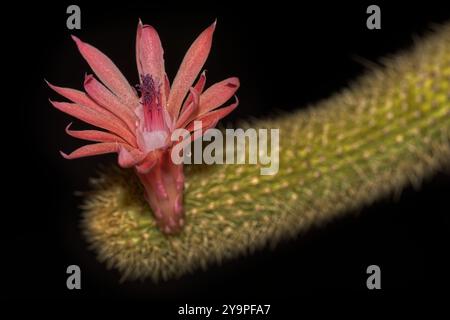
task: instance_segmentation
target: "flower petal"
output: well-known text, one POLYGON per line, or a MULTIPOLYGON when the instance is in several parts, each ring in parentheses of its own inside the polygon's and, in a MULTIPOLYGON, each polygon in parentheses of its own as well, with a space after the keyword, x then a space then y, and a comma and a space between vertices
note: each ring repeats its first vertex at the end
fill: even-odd
POLYGON ((123 75, 114 63, 103 53, 94 47, 84 42, 72 35, 72 38, 75 42, 80 52, 100 80, 128 106, 133 109, 138 101, 136 93, 123 75))
POLYGON ((167 74, 165 74, 164 85, 164 90, 166 97, 168 97, 170 93, 170 82, 168 78, 167 74))
MULTIPOLYGON (((138 24, 136 35, 135 52, 136 50, 136 62, 138 70, 138 74, 141 75, 143 74, 140 59, 140 42, 142 26, 142 22, 141 19, 139 19, 138 24)), ((139 79, 141 82, 141 78, 139 75, 139 79)))
POLYGON ((111 133, 97 130, 71 130, 69 129, 72 124, 71 122, 66 128, 66 133, 71 136, 77 138, 91 141, 102 142, 114 142, 127 143, 123 139, 116 135, 111 133))
POLYGON ((240 85, 239 79, 235 77, 232 77, 217 83, 208 88, 200 97, 199 115, 202 115, 210 111, 219 107, 229 100, 236 92, 240 85))
MULTIPOLYGON (((206 71, 207 70, 203 71, 193 88, 200 94, 202 93, 206 82, 206 71)), ((183 113, 183 111, 192 101, 192 94, 188 96, 184 103, 182 108, 181 109, 180 113, 183 113)))
POLYGON ((106 111, 102 112, 92 109, 88 107, 72 103, 62 102, 55 102, 50 100, 50 103, 56 108, 61 111, 77 118, 83 121, 93 125, 107 130, 118 135, 120 137, 127 141, 130 145, 135 146, 136 144, 135 137, 125 126, 122 122, 106 111))
POLYGON ((132 149, 126 150, 128 149, 120 145, 118 153, 119 151, 118 161, 119 165, 124 168, 129 168, 134 166, 143 161, 146 156, 144 153, 137 149, 132 149))
POLYGON ((77 149, 68 155, 61 151, 60 152, 62 156, 66 159, 73 159, 97 155, 109 153, 118 152, 119 148, 119 144, 117 143, 95 143, 97 144, 92 144, 86 145, 77 149))
POLYGON ((132 132, 135 130, 136 126, 135 124, 137 119, 135 115, 130 108, 126 107, 114 94, 105 87, 91 75, 86 75, 84 83, 84 87, 89 96, 99 104, 122 120, 128 127, 132 132))
POLYGON ((204 70, 201 74, 198 80, 194 86, 194 88, 200 95, 203 92, 206 81, 206 70, 204 70))
POLYGON ((174 80, 168 101, 168 110, 173 119, 177 117, 182 103, 186 95, 204 64, 209 54, 211 47, 213 33, 215 29, 216 23, 215 21, 214 23, 201 33, 188 50, 183 60, 174 80))
POLYGON ((137 50, 138 58, 137 64, 141 67, 140 75, 144 75, 148 74, 152 76, 153 79, 157 79, 160 84, 163 84, 165 74, 164 67, 163 50, 160 39, 156 30, 151 25, 144 25, 140 22, 138 26, 137 43, 137 50))
POLYGON ((188 106, 183 108, 181 112, 180 116, 177 121, 174 128, 181 128, 185 126, 189 120, 190 119, 196 114, 198 109, 200 96, 198 92, 195 88, 191 88, 190 91, 191 95, 187 98, 191 101, 188 106))
POLYGON ((187 126, 186 130, 191 131, 195 130, 194 129, 194 122, 197 121, 201 121, 201 127, 203 131, 207 130, 207 129, 215 127, 218 121, 229 114, 230 113, 237 107, 239 102, 236 96, 235 95, 236 102, 226 107, 215 110, 205 114, 197 118, 187 126))
MULTIPOLYGON (((74 89, 61 87, 53 85, 46 81, 50 88, 61 95, 68 99, 85 108, 84 110, 91 111, 90 113, 97 113, 112 123, 115 122, 122 123, 122 121, 113 114, 98 104, 83 92, 74 89)), ((57 102, 60 107, 66 108, 71 104, 63 105, 57 102)), ((59 109, 52 101, 50 101, 53 105, 59 109)), ((74 116, 75 115, 68 112, 61 110, 74 116)), ((105 129, 104 125, 100 127, 105 129)), ((126 128, 121 128, 120 132, 121 131, 126 128)), ((106 129, 118 133, 118 132, 108 129, 106 129)), ((92 122, 87 121, 87 122, 92 124, 92 122)), ((125 127, 122 124, 121 127, 125 127)), ((108 127, 112 127, 111 125, 108 127)))
POLYGON ((101 107, 84 93, 84 92, 69 88, 66 88, 53 85, 47 81, 46 80, 47 85, 56 92, 62 96, 68 99, 77 104, 78 104, 91 108, 96 109, 101 107))

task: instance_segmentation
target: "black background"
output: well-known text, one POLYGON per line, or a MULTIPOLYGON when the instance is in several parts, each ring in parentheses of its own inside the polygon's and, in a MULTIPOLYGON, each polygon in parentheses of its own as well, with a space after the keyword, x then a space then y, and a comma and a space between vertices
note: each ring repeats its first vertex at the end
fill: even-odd
MULTIPOLYGON (((291 301, 313 294, 350 292, 370 296, 376 295, 432 292, 448 283, 448 253, 450 174, 442 172, 427 180, 419 191, 407 188, 398 199, 385 198, 355 214, 350 214, 279 244, 275 250, 266 249, 178 279, 158 284, 149 281, 119 283, 119 274, 97 261, 93 252, 89 250, 79 228, 81 199, 73 194, 77 190, 87 190, 87 179, 94 175, 99 165, 115 161, 114 155, 67 161, 59 157, 58 150, 70 151, 83 143, 65 135, 64 128, 73 119, 50 107, 47 98, 60 98, 45 86, 44 78, 57 85, 81 89, 85 72, 91 72, 70 38, 72 33, 106 53, 133 84, 138 82, 135 64, 134 41, 138 18, 155 27, 160 34, 165 51, 166 70, 172 79, 185 52, 196 36, 217 17, 218 21, 212 51, 206 64, 208 85, 229 76, 239 76, 242 85, 239 90, 240 106, 228 117, 228 121, 273 115, 278 110, 289 111, 326 98, 347 85, 365 70, 360 58, 372 61, 407 48, 431 26, 450 19, 450 9, 442 2, 419 1, 415 2, 379 3, 382 13, 382 30, 366 29, 366 8, 371 2, 329 4, 321 2, 286 4, 277 2, 246 8, 239 1, 228 1, 217 8, 172 6, 165 8, 146 0, 143 4, 127 1, 120 4, 93 5, 81 2, 82 30, 66 30, 67 4, 37 4, 9 11, 17 19, 9 29, 8 46, 12 59, 6 64, 15 68, 11 81, 18 93, 7 111, 12 111, 14 118, 3 117, 15 139, 9 139, 5 170, 13 176, 6 201, 13 204, 4 209, 2 226, 6 247, 2 258, 3 278, 1 296, 37 298, 139 298, 168 303, 171 311, 183 303, 273 303, 291 301), (382 291, 377 293, 366 290, 366 266, 378 264, 382 271, 382 291), (82 290, 66 290, 66 266, 78 264, 82 271, 82 290)), ((75 120, 75 128, 84 128, 83 123, 75 120)))

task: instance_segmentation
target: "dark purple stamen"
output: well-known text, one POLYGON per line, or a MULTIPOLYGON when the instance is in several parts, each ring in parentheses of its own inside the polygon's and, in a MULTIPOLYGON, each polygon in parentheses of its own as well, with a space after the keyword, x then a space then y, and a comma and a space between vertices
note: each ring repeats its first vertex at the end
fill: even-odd
POLYGON ((154 99, 157 92, 153 78, 148 74, 144 75, 141 75, 141 79, 142 83, 139 85, 137 85, 139 91, 140 91, 142 98, 142 103, 145 105, 150 106, 154 99))
POLYGON ((151 75, 147 74, 145 75, 141 75, 141 84, 136 86, 141 94, 142 99, 141 104, 143 105, 144 117, 147 130, 151 131, 156 130, 160 130, 164 128, 164 123, 162 111, 160 92, 160 86, 157 80, 155 81, 151 75))

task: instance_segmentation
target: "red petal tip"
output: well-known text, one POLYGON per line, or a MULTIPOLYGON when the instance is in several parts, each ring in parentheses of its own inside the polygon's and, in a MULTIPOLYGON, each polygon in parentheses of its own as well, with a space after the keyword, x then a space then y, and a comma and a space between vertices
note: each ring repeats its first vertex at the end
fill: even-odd
POLYGON ((71 35, 72 40, 75 41, 76 44, 79 45, 83 43, 79 38, 74 35, 71 35))
POLYGON ((73 35, 71 35, 71 38, 76 42, 82 42, 77 36, 73 35))
POLYGON ((152 26, 148 24, 143 24, 142 27, 142 29, 150 29, 156 32, 157 33, 156 29, 152 26))
POLYGON ((84 80, 84 85, 88 84, 90 81, 94 79, 94 78, 92 74, 87 74, 86 72, 84 80))
POLYGON ((65 129, 66 133, 70 134, 69 133, 70 129, 69 131, 70 126, 74 123, 72 122, 70 122, 66 127, 65 129))
POLYGON ((62 157, 66 159, 69 159, 70 161, 70 157, 65 153, 61 151, 59 151, 62 157))
POLYGON ((235 88, 240 86, 240 83, 239 78, 235 77, 231 78, 230 79, 230 80, 226 85, 229 87, 235 88))
POLYGON ((52 105, 54 107, 59 110, 60 110, 60 104, 64 102, 60 102, 54 101, 50 99, 48 99, 49 101, 52 105))
POLYGON ((189 89, 190 93, 194 95, 198 95, 199 94, 197 90, 193 87, 190 87, 189 89))
POLYGON ((44 78, 44 80, 48 87, 49 87, 54 90, 57 91, 55 90, 56 86, 52 84, 44 78))
POLYGON ((48 81, 45 79, 44 80, 49 87, 55 91, 57 91, 58 88, 61 88, 57 86, 52 84, 48 81))

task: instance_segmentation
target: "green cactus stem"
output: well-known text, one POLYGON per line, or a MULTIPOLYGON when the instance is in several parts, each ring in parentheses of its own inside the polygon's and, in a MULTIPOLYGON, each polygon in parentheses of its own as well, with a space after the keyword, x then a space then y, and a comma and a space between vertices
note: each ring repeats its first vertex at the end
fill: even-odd
POLYGON ((338 215, 368 204, 384 195, 400 190, 409 184, 419 185, 421 180, 450 163, 450 23, 419 43, 410 51, 386 60, 383 67, 369 72, 350 87, 311 108, 274 119, 252 123, 251 128, 280 128, 280 158, 278 175, 262 176, 258 165, 231 165, 191 166, 186 168, 185 203, 187 222, 183 231, 177 236, 166 236, 160 232, 142 195, 143 191, 131 172, 115 169, 104 170, 98 178, 92 180, 93 190, 85 194, 83 229, 87 238, 101 261, 121 272, 123 279, 150 278, 156 281, 176 277, 199 268, 250 252, 267 244, 275 244, 282 238, 295 235, 313 224, 320 224, 338 215))

